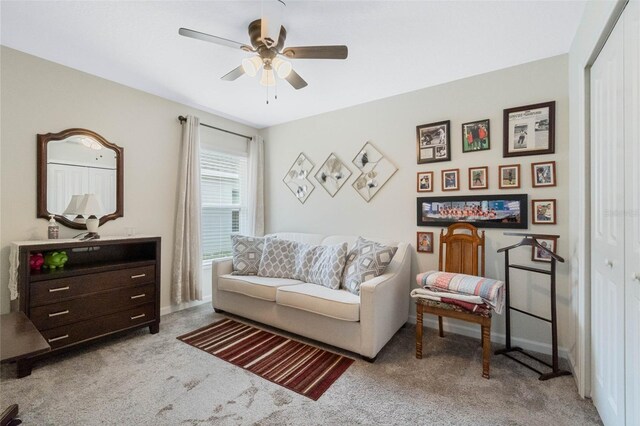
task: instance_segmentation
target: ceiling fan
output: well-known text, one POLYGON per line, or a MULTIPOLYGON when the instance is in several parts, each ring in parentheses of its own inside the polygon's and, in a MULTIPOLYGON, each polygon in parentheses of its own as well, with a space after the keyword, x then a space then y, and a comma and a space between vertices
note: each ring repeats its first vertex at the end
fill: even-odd
POLYGON ((305 87, 308 83, 297 73, 292 69, 292 65, 281 57, 289 59, 346 59, 348 55, 347 45, 313 46, 291 47, 284 48, 287 32, 284 26, 281 25, 277 41, 265 34, 261 18, 250 23, 248 29, 251 46, 224 38, 185 28, 178 29, 180 35, 229 47, 243 50, 247 52, 256 53, 254 57, 242 59, 242 64, 220 78, 226 81, 234 81, 244 74, 254 77, 262 67, 263 70, 260 83, 265 86, 275 86, 275 75, 286 80, 297 90, 305 87))

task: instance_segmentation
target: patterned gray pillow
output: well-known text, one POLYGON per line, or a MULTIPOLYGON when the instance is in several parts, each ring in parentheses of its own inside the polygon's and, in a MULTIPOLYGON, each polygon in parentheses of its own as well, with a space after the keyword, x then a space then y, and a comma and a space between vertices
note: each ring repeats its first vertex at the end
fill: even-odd
POLYGON ((265 238, 263 237, 253 237, 238 235, 231 235, 232 245, 233 267, 232 275, 256 275, 258 272, 264 246, 265 238))
POLYGON ((268 237, 265 241, 259 268, 258 273, 259 276, 276 278, 295 278, 296 254, 296 250, 299 243, 292 241, 268 237))
POLYGON ((358 295, 360 294, 360 285, 365 282, 382 274, 390 263, 397 250, 397 247, 390 247, 359 237, 355 245, 347 256, 346 263, 342 280, 342 287, 352 293, 358 295))
POLYGON ((347 243, 329 246, 313 246, 305 244, 300 244, 297 249, 296 254, 296 266, 295 279, 299 279, 309 283, 318 284, 333 289, 339 289, 342 275, 345 264, 348 247, 347 243))

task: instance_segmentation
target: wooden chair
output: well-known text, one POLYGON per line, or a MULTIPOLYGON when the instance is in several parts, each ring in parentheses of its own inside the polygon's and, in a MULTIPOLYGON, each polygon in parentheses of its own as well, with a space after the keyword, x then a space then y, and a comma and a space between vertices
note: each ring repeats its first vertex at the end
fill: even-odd
MULTIPOLYGON (((479 235, 477 228, 472 225, 464 223, 450 225, 446 234, 441 230, 439 246, 439 271, 458 273, 479 276, 484 276, 485 270, 485 238, 484 231, 479 235)), ((423 313, 438 315, 439 336, 444 338, 442 317, 447 317, 480 324, 483 353, 483 377, 489 379, 491 348, 490 334, 491 328, 491 313, 475 313, 464 310, 456 305, 424 299, 416 299, 417 318, 416 325, 416 358, 422 359, 422 347, 423 313)))

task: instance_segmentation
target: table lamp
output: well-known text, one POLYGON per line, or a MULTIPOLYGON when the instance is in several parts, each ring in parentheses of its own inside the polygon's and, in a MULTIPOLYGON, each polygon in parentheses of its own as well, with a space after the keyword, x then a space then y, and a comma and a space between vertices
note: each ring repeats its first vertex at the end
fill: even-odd
POLYGON ((83 195, 81 194, 72 195, 70 202, 62 214, 67 215, 76 215, 76 217, 72 220, 77 223, 85 223, 85 219, 83 215, 79 213, 79 209, 80 205, 83 195))
POLYGON ((92 238, 96 239, 100 237, 97 233, 99 225, 99 221, 98 217, 102 215, 103 209, 100 201, 96 194, 84 194, 84 195, 80 203, 79 209, 82 214, 87 216, 86 222, 87 230, 92 238))

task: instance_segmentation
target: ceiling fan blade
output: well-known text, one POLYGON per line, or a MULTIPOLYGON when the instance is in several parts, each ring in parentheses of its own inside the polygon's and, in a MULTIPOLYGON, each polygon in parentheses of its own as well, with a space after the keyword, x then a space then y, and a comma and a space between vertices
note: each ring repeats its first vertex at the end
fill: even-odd
POLYGON ((346 59, 348 55, 348 50, 347 46, 341 45, 337 45, 333 46, 314 46, 292 47, 285 48, 282 54, 291 59, 346 59))
POLYGON ((307 86, 308 84, 302 77, 293 70, 292 69, 290 73, 289 74, 285 79, 297 90, 298 90, 307 86))
POLYGON ((223 76, 221 79, 227 81, 234 81, 245 73, 244 69, 242 65, 239 66, 223 76))
POLYGON ((184 28, 180 28, 179 33, 180 35, 196 39, 213 43, 224 46, 234 48, 238 48, 247 51, 253 52, 255 50, 250 47, 241 43, 208 34, 197 31, 184 28))

